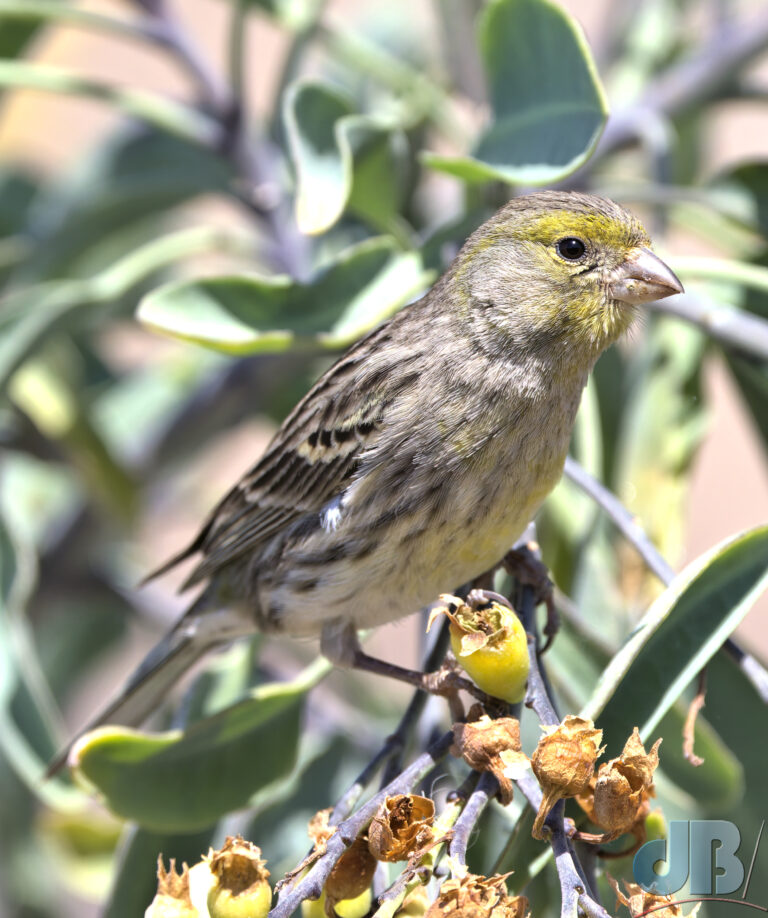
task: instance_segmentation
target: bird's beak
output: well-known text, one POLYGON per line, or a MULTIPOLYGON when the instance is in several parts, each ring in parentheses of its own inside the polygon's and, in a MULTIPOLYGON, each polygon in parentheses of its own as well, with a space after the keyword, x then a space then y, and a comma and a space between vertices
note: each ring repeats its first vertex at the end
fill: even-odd
POLYGON ((681 282, 666 264, 647 248, 639 247, 631 250, 627 258, 616 271, 608 286, 609 294, 613 299, 630 304, 636 304, 653 301, 684 292, 681 282))

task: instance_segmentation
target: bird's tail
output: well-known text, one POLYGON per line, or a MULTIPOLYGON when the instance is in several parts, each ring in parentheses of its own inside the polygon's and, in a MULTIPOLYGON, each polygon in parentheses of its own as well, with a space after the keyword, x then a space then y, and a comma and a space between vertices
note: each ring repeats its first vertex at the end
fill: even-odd
POLYGON ((166 635, 149 652, 114 699, 80 731, 77 735, 50 763, 47 775, 52 776, 66 763, 74 745, 85 733, 104 725, 138 726, 151 713, 160 707, 171 687, 202 657, 209 651, 255 631, 254 620, 234 610, 211 611, 210 607, 198 601, 166 635))

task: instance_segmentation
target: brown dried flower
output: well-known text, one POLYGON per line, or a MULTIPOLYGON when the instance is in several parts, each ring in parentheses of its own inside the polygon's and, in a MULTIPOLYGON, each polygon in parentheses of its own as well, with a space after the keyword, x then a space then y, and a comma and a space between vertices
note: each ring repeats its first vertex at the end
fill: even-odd
POLYGON ((431 828, 434 817, 434 804, 431 799, 417 795, 400 795, 387 797, 372 820, 368 832, 368 842, 370 853, 378 860, 393 862, 412 858, 424 851, 433 842, 433 832, 431 828))
POLYGON ((457 723, 453 725, 454 742, 450 750, 454 756, 463 758, 470 767, 477 771, 489 771, 496 777, 499 784, 499 796, 503 805, 507 805, 513 799, 512 778, 515 770, 528 766, 528 759, 521 751, 519 720, 510 717, 500 718, 494 720, 482 712, 482 708, 477 704, 469 712, 470 721, 474 716, 478 718, 468 723, 457 723))
POLYGON ((324 887, 326 895, 325 913, 329 918, 333 918, 335 906, 340 902, 357 898, 370 886, 376 867, 376 860, 369 850, 368 843, 364 837, 358 836, 339 858, 329 874, 324 887))
MULTIPOLYGON (((617 897, 617 906, 621 904, 627 907, 633 917, 644 915, 652 911, 653 918, 680 918, 683 914, 681 904, 675 901, 674 896, 659 896, 645 891, 639 885, 623 881, 627 895, 622 893, 616 880, 608 874, 606 875, 617 897)), ((699 910, 701 903, 697 903, 686 918, 693 918, 699 910)))
POLYGON ((533 828, 533 837, 541 840, 544 822, 550 810, 559 799, 576 796, 587 791, 593 774, 595 762, 603 750, 600 746, 602 731, 595 728, 593 722, 574 715, 567 715, 561 724, 555 727, 544 727, 545 735, 541 738, 531 759, 531 766, 543 790, 543 797, 533 828))
POLYGON ((208 894, 208 908, 212 918, 227 918, 231 915, 246 913, 256 918, 266 915, 270 908, 272 893, 268 879, 270 875, 261 856, 260 848, 239 836, 229 836, 219 851, 211 850, 204 860, 215 880, 208 894))
POLYGON ((167 872, 164 866, 162 854, 159 854, 157 865, 157 893, 145 913, 145 918, 198 918, 198 913, 191 903, 189 884, 189 870, 185 862, 181 874, 176 871, 175 860, 170 859, 170 868, 167 872))
POLYGON ((528 907, 528 900, 522 896, 508 896, 505 881, 508 874, 486 877, 467 873, 461 878, 455 877, 442 884, 439 896, 426 913, 425 918, 492 918, 524 918, 528 907))
POLYGON ((336 830, 336 826, 329 826, 329 820, 332 810, 330 807, 319 811, 313 815, 309 822, 307 832, 314 845, 315 853, 322 854, 326 851, 327 842, 336 830))
POLYGON ((325 853, 328 841, 335 832, 338 827, 329 825, 329 819, 332 812, 332 808, 326 808, 315 813, 309 822, 307 830, 309 836, 313 843, 312 851, 294 868, 286 873, 283 878, 278 881, 274 890, 279 891, 286 884, 302 873, 321 856, 325 853))
POLYGON ((591 818, 608 833, 619 834, 632 830, 639 819, 644 819, 649 807, 649 798, 654 796, 653 775, 659 763, 658 748, 662 740, 657 740, 650 752, 646 753, 636 727, 619 757, 602 764, 598 770, 594 791, 591 818))

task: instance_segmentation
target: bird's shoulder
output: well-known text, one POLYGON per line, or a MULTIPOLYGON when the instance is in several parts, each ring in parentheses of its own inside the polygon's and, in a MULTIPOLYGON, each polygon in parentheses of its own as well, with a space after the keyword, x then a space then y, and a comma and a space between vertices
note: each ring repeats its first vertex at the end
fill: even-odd
POLYGON ((212 576, 221 568, 247 553, 256 552, 306 514, 320 513, 329 502, 342 493, 358 468, 363 452, 378 441, 387 407, 418 380, 421 360, 420 348, 401 313, 360 340, 323 374, 281 425, 261 458, 216 505, 192 544, 152 575, 156 576, 198 552, 203 556, 184 586, 189 586, 212 576))

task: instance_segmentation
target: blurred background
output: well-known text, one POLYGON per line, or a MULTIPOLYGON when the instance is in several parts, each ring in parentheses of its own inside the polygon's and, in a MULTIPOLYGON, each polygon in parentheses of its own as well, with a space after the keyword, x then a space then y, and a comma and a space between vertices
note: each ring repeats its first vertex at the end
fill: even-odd
MULTIPOLYGON (((636 119, 627 139, 592 144, 533 175, 498 163, 478 177, 467 164, 470 149, 481 161, 486 127, 541 87, 509 78, 473 34, 482 3, 460 0, 394 2, 173 0, 18 3, 0 2, 0 301, 3 453, 0 490, 9 546, 2 564, 10 613, 3 715, 20 736, 4 748, 0 797, 0 909, 9 915, 141 914, 153 883, 151 850, 191 857, 224 831, 221 825, 185 836, 125 825, 64 779, 41 788, 40 763, 93 713, 188 602, 174 593, 184 569, 140 590, 138 580, 188 541, 218 498, 258 457, 284 415, 346 340, 424 290, 470 231, 510 196, 537 183, 585 186, 614 197, 640 214, 696 303, 768 317, 765 278, 744 286, 742 269, 713 270, 719 260, 765 271, 768 164, 768 16, 760 0, 609 2, 564 0, 556 5, 582 27, 618 130, 636 119), (187 281, 249 272, 291 274, 308 285, 295 296, 294 346, 268 346, 265 330, 282 327, 271 291, 244 323, 258 334, 242 339, 238 309, 209 334, 212 318, 195 300, 154 294, 166 280, 187 281), (356 282, 332 274, 340 252, 383 235, 387 245, 355 261, 356 282), (311 317, 320 295, 340 298, 326 346, 312 338, 328 319, 311 317), (151 864, 134 899, 127 896, 126 864, 151 864), (692 58, 713 83, 688 90, 684 64, 692 58), (313 288, 319 269, 330 267, 330 288, 313 288)), ((735 533, 768 521, 768 377, 764 364, 703 334, 699 325, 660 315, 651 319, 600 367, 574 441, 574 456, 620 495, 676 570, 735 533)), ((313 747, 300 751, 302 766, 320 760, 310 800, 273 809, 258 801, 232 825, 245 830, 285 870, 302 854, 307 813, 328 804, 401 711, 409 692, 365 677, 332 674, 308 703, 313 747), (330 759, 327 746, 350 726, 353 734, 330 759)), ((539 534, 556 582, 616 648, 660 587, 572 484, 562 484, 541 515, 539 534)), ((194 684, 179 713, 161 715, 157 722, 180 724, 220 708, 261 678, 287 679, 311 660, 315 647, 268 641, 268 651, 237 649, 194 684)), ((422 624, 417 618, 380 629, 370 642, 373 653, 414 666, 423 651, 422 624)), ((768 657, 765 596, 738 628, 739 641, 768 657)), ((716 776, 703 798, 713 812, 735 798, 735 779, 720 794, 716 776)), ((543 91, 569 96, 571 78, 566 68, 543 91)), ((556 686, 567 703, 589 695, 591 674, 582 688, 556 686)))

